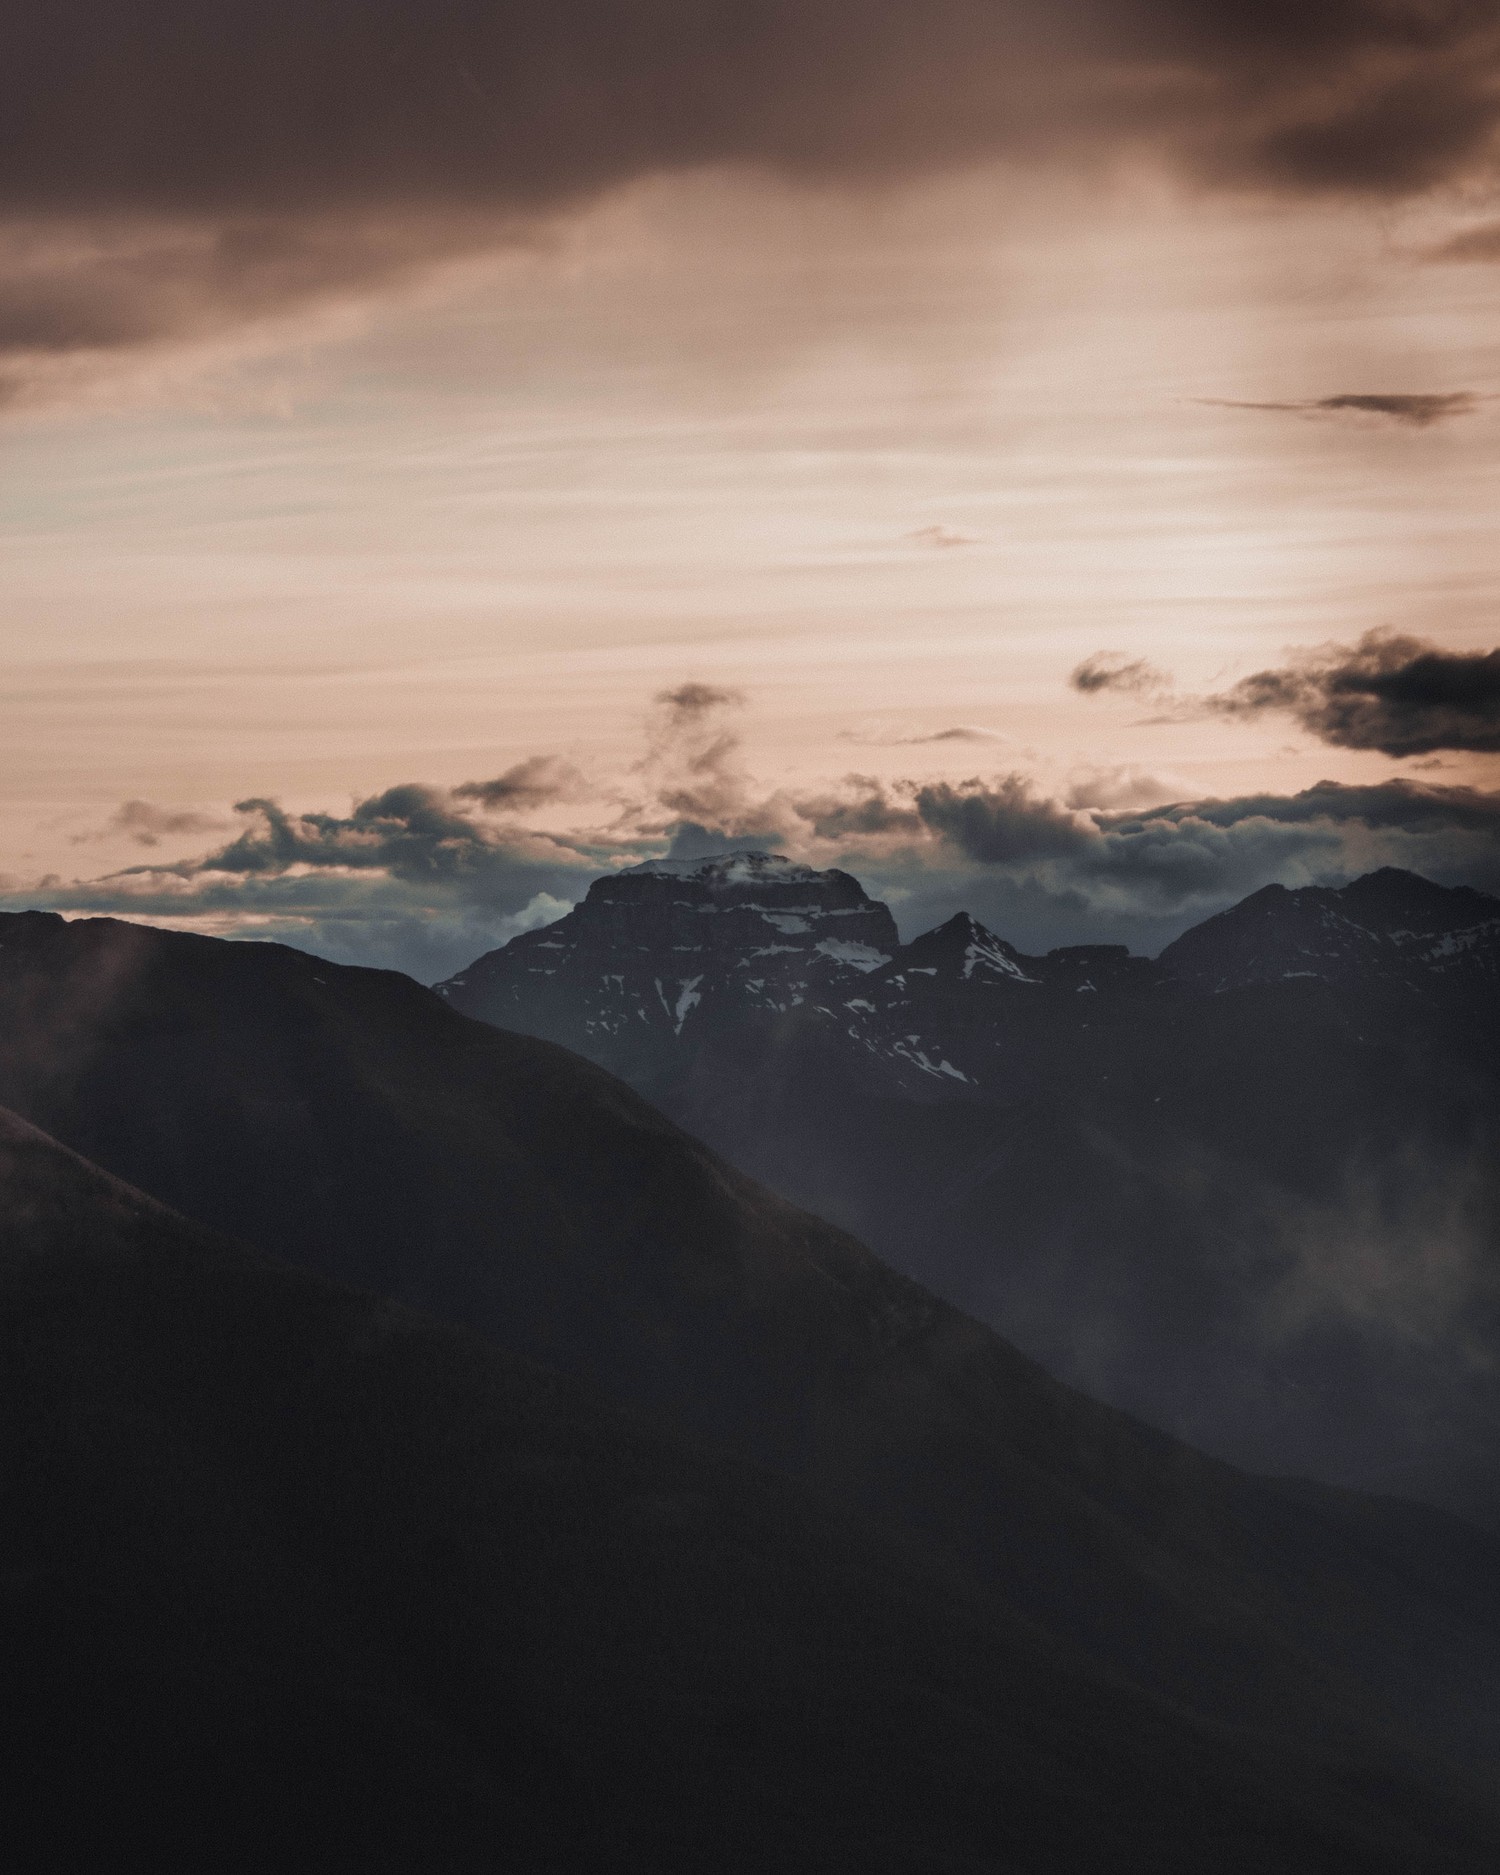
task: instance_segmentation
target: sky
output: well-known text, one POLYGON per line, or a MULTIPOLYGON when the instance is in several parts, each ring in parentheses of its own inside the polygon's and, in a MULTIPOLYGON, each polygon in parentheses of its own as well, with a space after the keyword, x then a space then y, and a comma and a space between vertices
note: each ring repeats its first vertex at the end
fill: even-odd
POLYGON ((599 873, 655 855, 752 843, 855 872, 913 935, 963 906, 1025 947, 1104 939, 1147 951, 1266 882, 1337 884, 1384 863, 1500 892, 1500 21, 1490 0, 1071 0, 635 0, 173 3, 64 0, 0 30, 0 902, 281 940, 432 979, 567 908, 599 873))

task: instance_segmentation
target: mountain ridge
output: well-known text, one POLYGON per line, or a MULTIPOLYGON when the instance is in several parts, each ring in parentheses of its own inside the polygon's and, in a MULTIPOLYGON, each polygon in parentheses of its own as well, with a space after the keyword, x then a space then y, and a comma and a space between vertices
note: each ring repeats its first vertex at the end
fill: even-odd
POLYGON ((1109 946, 1070 946, 1032 959, 963 913, 866 969, 818 952, 812 927, 767 964, 752 955, 767 939, 753 922, 693 972, 690 1003, 665 1007, 657 986, 673 954, 653 944, 649 896, 683 888, 636 880, 627 947, 602 881, 568 918, 486 957, 439 993, 479 1019, 562 1043, 606 1067, 757 1178, 869 1241, 884 1258, 1002 1331, 1059 1376, 1240 1464, 1421 1496, 1500 1525, 1500 1009, 1500 901, 1388 869, 1343 888, 1267 888, 1180 938, 1153 962, 1109 946), (546 975, 517 968, 535 941, 553 943, 546 975))

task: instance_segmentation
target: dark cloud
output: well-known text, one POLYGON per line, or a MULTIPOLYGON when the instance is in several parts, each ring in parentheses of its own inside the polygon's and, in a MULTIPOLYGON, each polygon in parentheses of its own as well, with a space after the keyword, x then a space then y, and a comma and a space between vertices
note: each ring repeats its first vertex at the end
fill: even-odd
POLYGON ((1382 865, 1401 866, 1445 882, 1500 892, 1500 793, 1402 780, 1351 788, 1328 780, 1292 796, 1263 795, 1178 803, 1143 811, 1078 813, 1067 817, 1015 776, 967 784, 958 814, 948 794, 917 786, 851 795, 843 822, 825 813, 823 827, 844 844, 839 863, 889 893, 907 936, 964 907, 1032 951, 1078 941, 1115 941, 1150 954, 1188 927, 1268 883, 1339 885, 1382 865))
MULTIPOLYGON (((1415 834, 1453 832, 1500 838, 1500 793, 1467 786, 1444 786, 1397 777, 1377 784, 1351 785, 1325 780, 1292 796, 1261 794, 1219 800, 1211 799, 1156 809, 1149 818, 1180 822, 1189 817, 1226 828, 1253 818, 1297 826, 1319 821, 1357 825, 1373 832, 1397 830, 1415 834)), ((1146 823, 1140 817, 1115 821, 1117 831, 1146 823)))
POLYGON ((913 806, 924 825, 968 857, 985 864, 1004 864, 1076 856, 1095 836, 1091 822, 1053 801, 1038 795, 1026 777, 1014 774, 986 783, 975 780, 957 786, 933 782, 914 789, 913 806))
POLYGON ((1414 428, 1427 428, 1447 420, 1473 413, 1486 398, 1469 391, 1438 393, 1343 393, 1312 400, 1286 401, 1263 401, 1224 399, 1196 399, 1201 403, 1229 408, 1305 414, 1350 413, 1369 415, 1414 428))
POLYGON ((905 537, 914 544, 937 549, 948 549, 977 544, 977 539, 960 533, 940 524, 934 524, 911 532, 905 537))
POLYGON ((235 812, 247 822, 240 833, 224 846, 172 869, 187 877, 212 874, 273 876, 295 869, 335 869, 348 872, 382 872, 409 882, 463 882, 471 897, 480 897, 491 878, 501 881, 502 897, 514 897, 509 878, 519 860, 575 869, 581 863, 577 849, 548 836, 510 833, 489 828, 464 811, 453 792, 414 783, 396 785, 355 805, 347 816, 323 812, 290 813, 270 798, 251 798, 235 804, 235 812))
POLYGON ((1500 116, 1493 0, 973 0, 631 0, 219 0, 59 0, 5 10, 0 37, 0 351, 18 359, 129 347, 203 332, 400 275, 435 258, 493 244, 616 185, 649 175, 726 164, 838 184, 896 180, 979 159, 1092 160, 1132 148, 1154 151, 1215 184, 1395 195, 1487 169, 1500 116))
POLYGON ((1471 654, 1447 652, 1420 639, 1373 630, 1352 647, 1332 646, 1308 653, 1287 666, 1254 673, 1224 692, 1205 700, 1205 707, 1224 716, 1245 718, 1280 712, 1291 715, 1303 728, 1331 745, 1404 757, 1444 750, 1500 752, 1500 649, 1471 654))
POLYGON ((506 812, 526 811, 548 803, 576 796, 583 787, 583 778, 572 766, 552 756, 538 756, 523 760, 493 779, 461 783, 452 792, 457 799, 474 801, 487 809, 506 812))
POLYGON ((655 705, 666 712, 673 727, 699 721, 718 710, 744 707, 747 701, 744 693, 736 689, 716 686, 700 682, 687 682, 677 687, 660 691, 654 698, 655 705))
POLYGON ((1130 659, 1127 654, 1101 651, 1085 659, 1070 673, 1069 682, 1071 687, 1085 694, 1113 691, 1137 695, 1155 694, 1170 687, 1170 677, 1144 659, 1130 659))

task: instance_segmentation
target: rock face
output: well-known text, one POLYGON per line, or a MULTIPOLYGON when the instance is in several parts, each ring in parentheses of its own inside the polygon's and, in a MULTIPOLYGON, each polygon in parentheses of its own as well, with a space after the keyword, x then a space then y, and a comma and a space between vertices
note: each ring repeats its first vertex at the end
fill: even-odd
POLYGON ((836 1002, 901 948, 888 908, 870 899, 849 874, 822 872, 757 852, 677 865, 655 861, 594 882, 584 902, 556 924, 522 935, 438 988, 442 996, 467 1014, 482 1008, 494 1023, 568 1042, 587 1054, 617 1056, 635 1067, 669 1058, 679 1037, 748 1014, 781 1014, 813 1002, 836 1002))
POLYGON ((1340 890, 1268 888, 1184 935, 1154 963, 1109 946, 1074 946, 1031 958, 965 913, 905 945, 846 875, 799 875, 773 903, 748 878, 786 865, 768 858, 602 881, 571 917, 503 948, 439 989, 452 1006, 491 1022, 561 1042, 616 1072, 747 1171, 868 1240, 891 1262, 1000 1329, 1060 1376, 1240 1463, 1421 1495, 1500 1524, 1500 901, 1389 869, 1340 890), (873 956, 841 954, 821 936, 845 909, 873 956), (733 878, 740 911, 709 913, 733 878), (773 936, 767 912, 809 926, 773 936))

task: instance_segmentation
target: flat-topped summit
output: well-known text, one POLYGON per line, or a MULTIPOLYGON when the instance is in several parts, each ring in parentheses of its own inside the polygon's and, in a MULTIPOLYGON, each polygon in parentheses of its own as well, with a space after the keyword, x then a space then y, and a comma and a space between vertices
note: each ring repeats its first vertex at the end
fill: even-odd
POLYGON ((562 919, 486 955, 437 989, 456 1008, 498 1024, 545 1036, 589 1053, 606 1041, 624 1046, 633 1060, 729 1012, 778 1016, 811 1001, 839 1000, 898 951, 900 936, 888 909, 843 870, 817 870, 773 853, 751 850, 702 858, 653 860, 594 881, 584 901, 562 919))

